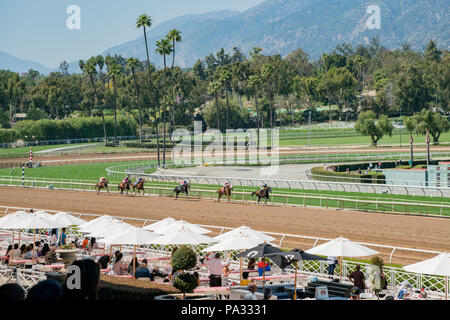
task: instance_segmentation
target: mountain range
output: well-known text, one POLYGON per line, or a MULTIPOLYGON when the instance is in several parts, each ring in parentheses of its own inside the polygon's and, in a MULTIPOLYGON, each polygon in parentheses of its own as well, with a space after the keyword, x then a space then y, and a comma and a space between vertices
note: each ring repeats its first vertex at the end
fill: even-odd
MULTIPOLYGON (((155 43, 166 35, 170 29, 175 28, 181 31, 182 41, 176 44, 176 64, 184 68, 192 66, 195 61, 217 51, 222 48, 231 53, 233 47, 240 47, 247 56, 254 46, 263 48, 262 54, 279 54, 283 56, 300 47, 313 59, 317 59, 324 53, 333 50, 338 43, 347 42, 353 45, 366 44, 374 37, 378 37, 384 47, 391 49, 400 48, 403 43, 408 42, 413 50, 423 50, 430 39, 436 40, 440 48, 450 49, 450 21, 448 0, 375 0, 371 1, 363 0, 266 0, 260 4, 243 12, 225 10, 196 15, 185 15, 169 20, 151 28, 148 34, 150 61, 160 67, 163 60, 155 51, 155 43), (369 23, 375 21, 379 17, 380 24, 371 29, 369 23), (369 6, 377 6, 376 10, 368 10, 369 6)), ((93 52, 92 55, 118 54, 127 57, 133 56, 143 60, 146 56, 143 35, 138 38, 110 48, 101 53, 93 52)), ((70 63, 69 72, 79 72, 78 61, 70 63)), ((3 59, 0 55, 0 68, 4 68, 3 59)))

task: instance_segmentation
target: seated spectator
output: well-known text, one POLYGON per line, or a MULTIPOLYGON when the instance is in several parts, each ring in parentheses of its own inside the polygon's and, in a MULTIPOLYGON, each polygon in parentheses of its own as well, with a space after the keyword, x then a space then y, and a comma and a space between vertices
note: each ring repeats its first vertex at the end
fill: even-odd
MULTIPOLYGON (((130 274, 134 273, 133 272, 133 258, 130 263, 129 262, 127 272, 130 274)), ((137 257, 134 257, 135 267, 135 271, 138 267, 139 269, 139 263, 137 257)))
POLYGON ((266 287, 265 289, 264 287, 264 300, 270 300, 272 296, 272 292, 271 288, 266 287))
POLYGON ((223 276, 226 277, 235 269, 231 268, 230 270, 229 265, 225 266, 223 268, 223 276))
POLYGON ((104 255, 99 258, 98 263, 100 267, 100 269, 107 269, 108 267, 109 259, 109 255, 104 255))
POLYGON ((115 275, 124 275, 128 269, 128 265, 122 261, 123 255, 120 251, 116 256, 115 259, 115 261, 113 269, 115 275))
POLYGON ((21 301, 25 300, 25 295, 26 293, 24 289, 19 284, 15 283, 7 283, 0 286, 0 301, 21 301))
POLYGON ((158 266, 154 266, 151 272, 151 280, 154 281, 154 278, 157 277, 168 277, 168 274, 167 274, 163 272, 159 271, 159 267, 158 266))
POLYGON ((88 250, 91 251, 95 249, 98 249, 98 245, 95 238, 93 237, 92 237, 88 247, 88 250))
POLYGON ((80 249, 81 249, 81 244, 78 237, 75 237, 74 244, 75 244, 75 248, 80 249))
POLYGON ((254 270, 257 264, 256 263, 256 259, 254 258, 250 258, 248 263, 247 268, 250 270, 254 270))
MULTIPOLYGON (((8 245, 5 255, 5 256, 10 257, 12 250, 12 245, 8 245)), ((10 259, 7 259, 6 258, 5 263, 8 264, 8 260, 10 259)))
POLYGON ((250 280, 248 279, 249 277, 249 272, 243 272, 242 275, 242 280, 240 282, 240 286, 248 286, 250 284, 250 280))
POLYGON ((355 286, 351 289, 350 300, 359 300, 360 296, 360 291, 361 291, 359 287, 355 286))
POLYGON ((150 272, 145 263, 141 263, 138 267, 135 272, 135 277, 136 279, 141 278, 147 278, 147 277, 152 281, 153 281, 153 277, 150 272))
POLYGON ((57 301, 61 300, 62 296, 62 288, 61 284, 57 281, 53 279, 48 279, 38 283, 31 288, 28 293, 26 300, 35 301, 57 301))
POLYGON ((58 239, 57 241, 56 231, 57 233, 56 229, 53 229, 51 233, 51 236, 49 245, 53 247, 56 247, 57 245, 58 239))
POLYGON ((47 249, 44 258, 45 256, 45 263, 46 265, 50 265, 56 262, 57 262, 57 256, 55 250, 56 252, 56 247, 49 247, 49 248, 48 252, 47 249))
POLYGON ((78 267, 80 272, 81 280, 81 286, 78 288, 74 286, 72 276, 73 278, 74 273, 69 273, 68 271, 67 277, 63 286, 63 300, 71 301, 94 300, 98 300, 98 285, 100 277, 100 270, 99 265, 90 259, 85 259, 81 260, 73 261, 72 266, 78 267))
POLYGON ((33 245, 31 244, 29 244, 25 249, 22 255, 24 259, 33 259, 33 257, 36 258, 34 254, 33 253, 33 245))
POLYGON ((257 286, 253 284, 248 287, 249 292, 246 294, 245 295, 243 299, 246 300, 257 300, 257 298, 256 294, 255 294, 257 290, 257 286))

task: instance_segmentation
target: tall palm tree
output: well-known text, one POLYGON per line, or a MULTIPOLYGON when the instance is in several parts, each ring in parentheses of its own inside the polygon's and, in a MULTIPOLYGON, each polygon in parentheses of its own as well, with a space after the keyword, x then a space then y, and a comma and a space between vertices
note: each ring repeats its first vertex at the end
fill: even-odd
POLYGON ((417 126, 416 117, 406 117, 405 115, 404 120, 403 119, 406 128, 409 133, 410 137, 409 142, 410 140, 410 156, 411 168, 414 166, 413 161, 413 132, 415 132, 417 128, 417 126))
POLYGON ((127 69, 131 70, 133 79, 135 86, 137 100, 137 104, 139 113, 139 128, 140 142, 142 142, 143 131, 142 126, 142 114, 140 101, 140 97, 138 83, 136 77, 136 68, 139 67, 140 63, 139 59, 133 58, 132 57, 127 59, 126 66, 127 69))
POLYGON ((217 123, 217 128, 220 132, 220 110, 218 100, 218 94, 220 90, 221 87, 220 82, 216 81, 214 81, 210 83, 208 87, 208 93, 214 95, 216 111, 217 123))
POLYGON ((163 119, 164 124, 163 147, 163 167, 165 164, 165 158, 166 136, 166 128, 167 118, 166 114, 167 104, 166 98, 167 96, 167 92, 166 73, 167 69, 166 60, 166 55, 170 55, 172 51, 172 46, 169 41, 168 39, 162 39, 156 42, 156 52, 163 56, 164 66, 164 94, 163 119))
POLYGON ((262 82, 260 77, 257 75, 251 75, 248 80, 248 84, 251 89, 252 89, 252 93, 255 100, 255 105, 257 116, 257 121, 256 119, 257 125, 257 144, 259 147, 259 135, 261 124, 261 118, 259 113, 258 100, 258 91, 260 87, 262 82))
POLYGON ((268 93, 270 104, 270 123, 272 129, 274 125, 273 116, 273 94, 272 81, 272 77, 274 70, 274 69, 273 65, 268 63, 263 66, 262 71, 261 69, 262 77, 267 81, 268 89, 268 93))
POLYGON ((96 58, 96 64, 98 65, 99 69, 99 75, 101 80, 102 80, 104 86, 105 80, 104 82, 103 72, 103 68, 105 64, 105 60, 102 55, 98 55, 96 58))
POLYGON ((176 42, 180 42, 182 38, 181 37, 181 31, 180 31, 176 29, 171 29, 173 30, 170 30, 167 36, 167 39, 171 41, 172 41, 172 45, 173 49, 172 54, 173 55, 172 62, 172 69, 174 68, 175 58, 175 44, 176 42))
POLYGON ((229 91, 231 84, 232 75, 230 71, 227 69, 223 69, 220 74, 219 80, 222 86, 225 91, 226 97, 226 129, 229 129, 229 116, 230 112, 229 103, 229 91))
POLYGON ((99 106, 103 124, 104 134, 104 141, 106 144, 107 140, 107 137, 105 120, 104 116, 103 107, 101 104, 99 105, 99 100, 98 95, 95 84, 94 76, 95 76, 97 72, 96 67, 97 62, 95 57, 92 57, 85 62, 86 63, 79 62, 79 65, 82 65, 83 67, 82 69, 84 74, 88 76, 90 80, 94 92, 95 102, 95 106, 99 106))
MULTIPOLYGON (((151 67, 150 65, 148 49, 146 30, 146 27, 150 28, 152 26, 152 22, 151 17, 145 14, 142 14, 137 18, 136 23, 136 27, 139 28, 143 27, 146 52, 147 62, 147 66, 149 81, 149 90, 151 96, 152 90, 151 67)), ((160 149, 159 142, 158 125, 157 108, 155 105, 155 110, 154 114, 155 118, 154 125, 155 125, 155 129, 157 145, 157 150, 158 166, 160 166, 160 149)))
POLYGON ((114 142, 117 143, 117 79, 120 75, 122 71, 120 66, 115 59, 110 59, 106 60, 108 76, 112 79, 114 91, 113 108, 114 106, 114 142))

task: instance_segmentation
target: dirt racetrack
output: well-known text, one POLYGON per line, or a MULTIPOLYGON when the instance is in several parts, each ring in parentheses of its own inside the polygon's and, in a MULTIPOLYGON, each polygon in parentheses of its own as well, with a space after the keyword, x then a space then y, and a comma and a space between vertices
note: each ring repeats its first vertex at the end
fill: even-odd
MULTIPOLYGON (((450 219, 440 218, 383 214, 296 207, 286 207, 250 204, 218 202, 207 200, 161 197, 128 196, 124 195, 88 192, 11 188, 0 188, 0 205, 74 212, 112 215, 152 219, 162 219, 169 216, 178 219, 183 219, 193 223, 229 227, 235 227, 246 225, 261 231, 329 238, 343 236, 355 241, 384 245, 441 251, 450 251, 450 219)), ((397 250, 393 257, 392 263, 406 264, 432 257, 435 255, 401 250, 397 250)), ((286 237, 283 241, 283 248, 301 248, 305 250, 313 246, 314 240, 286 237)), ((375 248, 387 263, 391 249, 375 248)), ((217 235, 216 231, 210 235, 217 235)))

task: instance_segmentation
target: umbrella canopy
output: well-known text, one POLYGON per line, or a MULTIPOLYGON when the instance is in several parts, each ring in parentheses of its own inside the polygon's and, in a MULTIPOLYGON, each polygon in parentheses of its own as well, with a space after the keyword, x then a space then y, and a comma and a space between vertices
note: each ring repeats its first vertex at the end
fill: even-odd
POLYGON ((29 214, 19 219, 12 219, 2 224, 2 227, 8 229, 34 229, 47 228, 45 229, 52 228, 59 228, 64 227, 59 223, 51 220, 34 214, 29 214))
POLYGON ((176 232, 170 233, 165 234, 157 238, 150 243, 152 244, 171 245, 171 244, 175 245, 188 244, 205 244, 209 243, 216 242, 216 240, 210 237, 194 232, 189 229, 184 229, 182 228, 176 232))
POLYGON ((210 230, 195 225, 182 220, 180 220, 168 225, 168 227, 164 229, 162 228, 157 230, 156 232, 162 234, 169 234, 178 232, 182 230, 188 230, 194 233, 201 234, 205 234, 211 232, 210 230))
POLYGON ((79 224, 79 229, 84 232, 83 230, 85 229, 89 229, 90 227, 91 226, 103 221, 110 221, 114 219, 110 216, 108 215, 104 215, 84 223, 80 225, 79 224))
POLYGON ((65 212, 59 212, 52 216, 52 220, 60 223, 66 225, 64 226, 80 225, 86 222, 85 220, 79 218, 69 214, 65 212))
POLYGON ((271 254, 267 256, 274 261, 279 267, 283 269, 293 262, 295 261, 308 260, 326 260, 326 258, 325 258, 307 253, 304 251, 300 249, 294 249, 290 251, 283 251, 279 253, 271 254))
POLYGON ((160 230, 164 230, 168 228, 167 227, 177 221, 173 218, 169 217, 164 219, 149 225, 145 226, 144 229, 152 231, 157 232, 160 230))
POLYGON ((89 233, 90 236, 97 237, 106 237, 113 236, 132 229, 135 228, 135 227, 127 223, 119 221, 120 220, 112 220, 114 221, 101 223, 96 226, 92 226, 92 230, 89 233))
POLYGON ((0 228, 8 228, 3 226, 6 226, 11 225, 11 224, 24 219, 30 214, 23 211, 18 211, 13 213, 12 213, 0 218, 0 228))
POLYGON ((450 276, 450 253, 443 253, 433 258, 409 265, 403 267, 404 270, 411 272, 430 274, 446 276, 450 276))
MULTIPOLYGON (((224 239, 220 242, 203 250, 203 251, 207 252, 214 251, 237 250, 253 248, 254 247, 261 243, 261 238, 257 237, 250 234, 246 234, 241 232, 233 235, 224 239)), ((218 238, 213 238, 216 239, 218 238)))
POLYGON ((43 210, 39 210, 33 213, 37 216, 38 216, 46 218, 52 220, 54 216, 53 214, 50 214, 43 210))
POLYGON ((330 256, 349 257, 353 257, 370 256, 378 253, 378 251, 373 250, 350 240, 342 237, 340 237, 323 244, 313 248, 306 250, 306 252, 312 254, 316 254, 330 256))
POLYGON ((85 233, 97 232, 106 228, 112 224, 110 223, 116 222, 120 222, 120 220, 116 219, 109 219, 108 218, 104 219, 98 220, 88 226, 82 227, 84 224, 79 226, 80 231, 84 232, 85 233))
POLYGON ((160 235, 145 229, 133 227, 133 228, 118 234, 110 236, 98 241, 109 245, 113 244, 118 245, 141 245, 150 244, 154 240, 160 236, 160 235))
POLYGON ((282 252, 282 250, 275 247, 270 244, 266 243, 262 243, 260 244, 236 255, 236 257, 251 258, 255 258, 268 257, 269 254, 273 254, 282 252))
POLYGON ((262 240, 258 243, 263 243, 264 241, 269 242, 270 242, 276 239, 263 233, 258 231, 256 231, 247 226, 242 225, 238 228, 215 237, 214 238, 220 241, 224 240, 227 238, 232 237, 236 234, 246 234, 251 235, 251 236, 260 238, 262 240))

